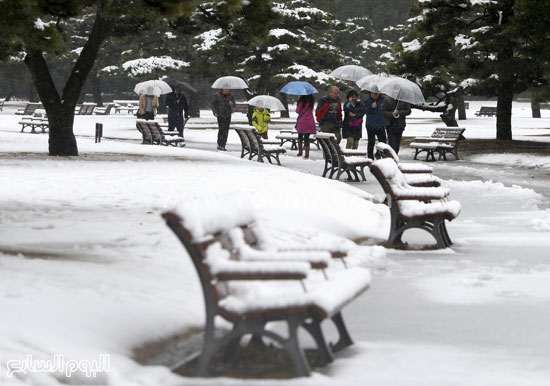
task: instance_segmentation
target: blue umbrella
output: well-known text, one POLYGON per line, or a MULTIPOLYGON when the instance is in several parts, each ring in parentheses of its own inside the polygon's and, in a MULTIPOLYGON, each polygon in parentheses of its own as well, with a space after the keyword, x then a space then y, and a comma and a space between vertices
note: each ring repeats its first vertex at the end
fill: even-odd
POLYGON ((313 85, 307 82, 303 81, 293 81, 286 84, 279 92, 294 95, 310 95, 318 92, 313 85))

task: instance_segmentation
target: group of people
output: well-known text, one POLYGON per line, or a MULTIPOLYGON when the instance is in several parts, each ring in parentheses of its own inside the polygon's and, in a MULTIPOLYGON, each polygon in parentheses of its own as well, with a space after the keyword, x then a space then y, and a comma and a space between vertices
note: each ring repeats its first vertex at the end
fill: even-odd
MULTIPOLYGON (((298 99, 296 111, 298 115, 296 127, 298 134, 298 155, 309 159, 310 143, 310 135, 317 133, 317 123, 321 132, 334 133, 339 144, 343 137, 346 141, 346 149, 357 149, 365 126, 368 138, 367 152, 369 158, 373 159, 375 141, 387 143, 398 153, 400 146, 402 135, 406 125, 406 118, 411 112, 411 107, 409 103, 398 101, 379 93, 371 92, 368 98, 364 101, 359 100, 359 95, 357 91, 351 89, 346 96, 346 100, 342 103, 339 95, 340 91, 338 87, 332 85, 327 96, 321 97, 316 106, 313 95, 303 95, 298 99)), ((232 114, 235 109, 235 99, 230 89, 221 89, 214 97, 211 104, 213 113, 218 122, 218 150, 225 151, 228 133, 232 114)), ((262 137, 267 139, 268 124, 270 120, 269 110, 256 106, 252 115, 251 123, 262 137)))
MULTIPOLYGON (((406 116, 411 113, 411 107, 409 103, 397 101, 390 97, 372 91, 369 96, 364 102, 360 100, 358 92, 351 89, 346 95, 346 99, 343 104, 339 96, 340 92, 339 87, 331 86, 328 95, 320 99, 315 110, 315 116, 321 132, 334 133, 339 144, 343 137, 346 141, 346 149, 357 149, 363 132, 363 121, 366 129, 368 138, 367 152, 369 159, 374 157, 374 146, 376 139, 380 142, 388 143, 398 154, 400 146, 402 135, 406 125, 406 116)), ((311 106, 314 98, 310 95, 307 102, 301 98, 298 102, 297 111, 298 115, 306 106, 311 106)), ((301 128, 300 121, 305 118, 299 115, 298 120, 298 134, 301 128)), ((310 127, 313 118, 308 118, 308 133, 312 133, 310 127)), ((313 108, 308 113, 313 115, 313 108)))
MULTIPOLYGON (((374 158, 374 141, 387 142, 398 154, 402 135, 406 125, 406 116, 411 113, 411 107, 408 103, 394 100, 388 96, 372 91, 365 101, 360 101, 358 91, 351 90, 347 93, 345 101, 340 100, 340 89, 336 86, 331 86, 327 95, 320 98, 316 107, 313 95, 303 95, 298 99, 296 111, 298 115, 296 126, 298 134, 298 155, 309 159, 310 143, 310 135, 317 133, 317 123, 321 132, 335 134, 338 143, 345 139, 347 149, 357 149, 365 126, 368 138, 367 153, 369 158, 374 158)), ((231 116, 235 109, 236 103, 230 89, 222 89, 215 94, 211 104, 212 111, 218 122, 217 150, 225 151, 231 120, 231 116)), ((178 130, 179 137, 183 137, 184 121, 189 118, 187 101, 179 86, 175 86, 165 99, 168 110, 168 131, 178 130)), ((138 117, 145 119, 154 119, 156 109, 159 105, 158 97, 152 91, 140 95, 138 117)), ((270 111, 261 107, 255 107, 250 121, 261 136, 266 139, 270 117, 270 111)))

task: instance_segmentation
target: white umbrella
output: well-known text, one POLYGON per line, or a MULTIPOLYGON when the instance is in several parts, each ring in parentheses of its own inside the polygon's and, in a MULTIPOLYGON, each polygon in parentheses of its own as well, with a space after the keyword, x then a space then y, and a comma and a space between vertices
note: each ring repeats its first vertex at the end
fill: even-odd
POLYGON ((219 78, 212 84, 211 88, 220 89, 248 89, 249 87, 245 81, 241 78, 234 76, 226 76, 219 78))
POLYGON ((329 75, 330 76, 345 80, 356 81, 364 77, 372 74, 372 72, 366 68, 360 66, 354 65, 345 65, 339 67, 332 71, 329 75))
POLYGON ((356 81, 356 84, 362 89, 375 93, 380 93, 380 88, 382 84, 391 79, 390 77, 381 75, 368 75, 356 81))
POLYGON ((140 94, 152 95, 161 96, 159 95, 172 92, 172 88, 165 82, 161 80, 149 80, 137 84, 134 89, 134 92, 139 95, 140 94))
POLYGON ((423 96, 420 88, 417 84, 410 81, 404 78, 393 77, 379 85, 380 92, 387 95, 396 100, 410 103, 415 105, 425 103, 425 100, 423 96))
POLYGON ((259 95, 252 98, 247 102, 249 105, 266 108, 275 111, 281 111, 286 109, 280 100, 274 97, 267 95, 259 95))

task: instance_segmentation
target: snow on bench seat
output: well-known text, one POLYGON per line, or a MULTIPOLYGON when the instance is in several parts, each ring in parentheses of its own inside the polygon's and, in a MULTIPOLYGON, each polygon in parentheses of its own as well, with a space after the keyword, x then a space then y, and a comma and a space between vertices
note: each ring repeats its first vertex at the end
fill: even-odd
POLYGON ((449 200, 451 201, 444 201, 425 203, 425 202, 406 200, 408 201, 399 201, 400 214, 405 217, 410 218, 438 215, 449 215, 456 218, 460 213, 461 209, 461 204, 457 201, 449 200))

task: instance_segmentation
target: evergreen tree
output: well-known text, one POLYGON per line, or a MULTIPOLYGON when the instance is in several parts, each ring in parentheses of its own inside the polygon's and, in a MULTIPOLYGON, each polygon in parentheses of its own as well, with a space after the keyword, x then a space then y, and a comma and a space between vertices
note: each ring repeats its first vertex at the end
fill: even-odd
POLYGON ((10 56, 23 53, 25 63, 31 74, 38 93, 48 115, 50 131, 49 136, 49 155, 79 155, 73 131, 74 109, 84 84, 95 63, 102 43, 110 36, 122 36, 133 35, 141 29, 147 29, 149 25, 162 18, 166 18, 180 24, 186 24, 194 8, 206 14, 216 23, 227 29, 234 18, 242 17, 256 35, 261 34, 262 29, 256 21, 248 16, 246 9, 250 4, 259 1, 269 4, 269 0, 253 0, 245 2, 241 0, 227 0, 223 2, 213 2, 208 9, 197 0, 89 0, 85 1, 73 0, 0 0, 0 21, 3 26, 3 38, 0 42, 0 60, 9 60, 10 56), (61 92, 57 91, 47 59, 66 55, 70 48, 72 23, 89 19, 94 21, 86 32, 84 44, 77 52, 78 57, 72 65, 61 92))
POLYGON ((417 1, 412 10, 413 18, 409 19, 412 27, 411 33, 396 48, 396 61, 390 66, 393 73, 413 75, 422 85, 429 95, 441 86, 448 87, 461 86, 473 94, 498 97, 496 139, 512 140, 511 113, 513 94, 547 83, 548 50, 549 38, 542 39, 547 33, 546 21, 550 15, 547 1, 501 0, 483 1, 447 0, 417 1))

